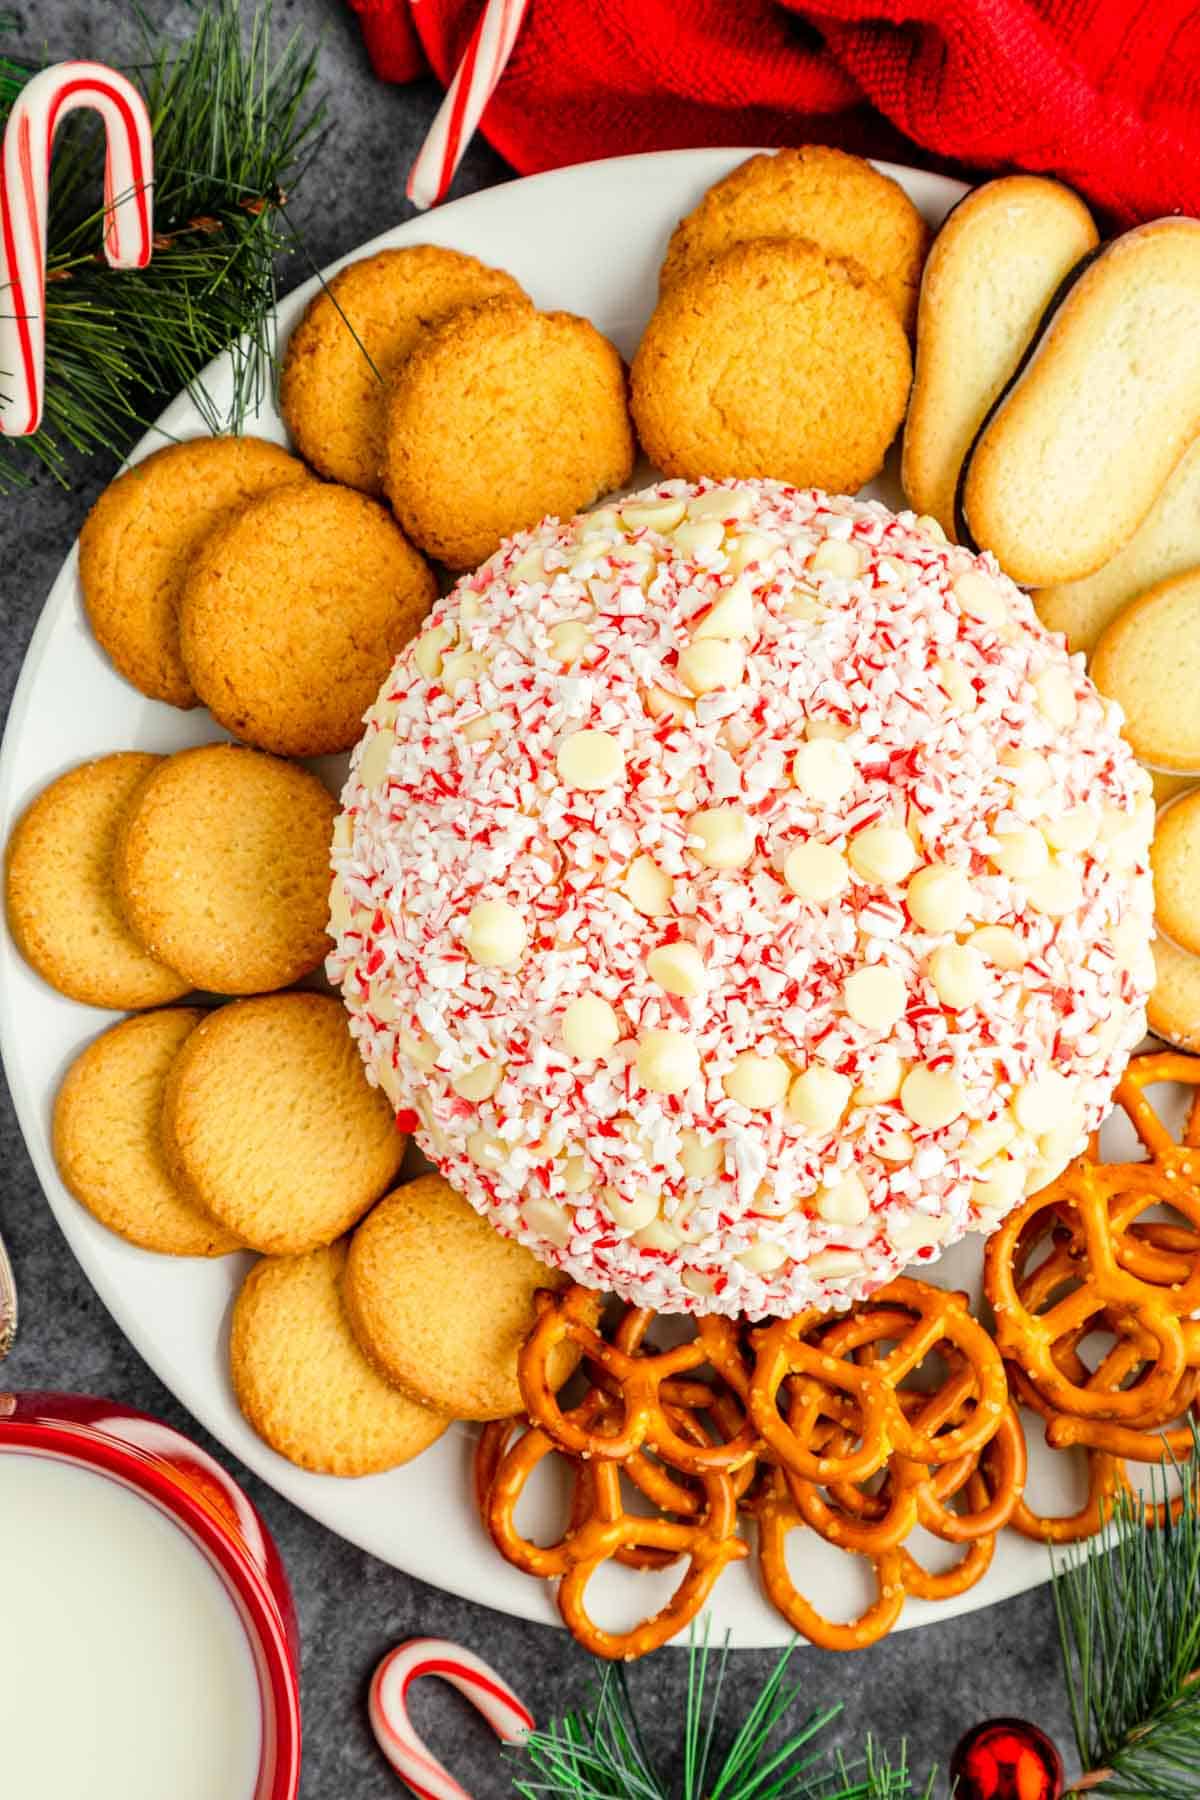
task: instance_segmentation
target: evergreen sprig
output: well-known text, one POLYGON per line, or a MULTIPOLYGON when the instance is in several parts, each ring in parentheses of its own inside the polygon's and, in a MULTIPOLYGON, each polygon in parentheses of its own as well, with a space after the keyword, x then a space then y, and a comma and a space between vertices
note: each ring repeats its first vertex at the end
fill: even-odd
POLYGON ((903 1750, 897 1763, 868 1738, 861 1758, 849 1760, 818 1742, 841 1708, 810 1714, 798 1728, 785 1735, 780 1730, 803 1691, 804 1683, 785 1680, 794 1645, 784 1652, 737 1731, 721 1742, 720 1704, 729 1653, 726 1643, 712 1665, 707 1634, 699 1643, 693 1635, 690 1649, 680 1769, 667 1779, 655 1766, 647 1750, 623 1665, 607 1665, 590 1706, 530 1734, 514 1757, 513 1787, 526 1800, 548 1795, 563 1800, 727 1800, 931 1800, 934 1775, 917 1796, 903 1750))
MULTIPOLYGON (((1100 1538, 1066 1558, 1056 1571, 1054 1596, 1079 1761, 1086 1774, 1072 1792, 1098 1791, 1104 1800, 1174 1800, 1197 1791, 1200 1768, 1200 1481, 1196 1451, 1184 1470, 1177 1519, 1164 1507, 1164 1521, 1147 1529, 1138 1496, 1123 1496, 1100 1538)), ((1164 1501, 1169 1487, 1166 1468, 1152 1477, 1150 1500, 1164 1501)))
MULTIPOLYGON (((317 52, 296 34, 276 45, 270 0, 262 0, 244 21, 240 0, 210 0, 197 10, 194 34, 183 45, 153 53, 146 23, 147 61, 127 71, 145 93, 153 125, 155 153, 155 251, 147 270, 114 273, 100 254, 102 145, 97 122, 83 116, 66 120, 56 145, 51 178, 46 317, 46 400, 44 428, 30 439, 0 438, 0 494, 25 483, 37 459, 64 480, 67 449, 124 451, 170 395, 186 387, 212 430, 238 430, 262 397, 273 363, 277 255, 293 241, 283 209, 317 143, 324 108, 311 97, 317 52), (201 373, 214 357, 232 346, 232 393, 224 403, 205 387, 201 373)), ((0 58, 0 124, 32 69, 0 58)))

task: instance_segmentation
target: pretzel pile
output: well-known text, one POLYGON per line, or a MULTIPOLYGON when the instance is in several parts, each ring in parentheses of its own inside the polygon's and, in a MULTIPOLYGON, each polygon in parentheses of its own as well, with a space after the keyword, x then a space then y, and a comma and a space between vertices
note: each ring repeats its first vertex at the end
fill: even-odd
POLYGON ((1133 1058, 1114 1095, 1147 1153, 1142 1162, 1100 1163, 1097 1143, 1009 1217, 986 1246, 985 1291, 995 1314, 995 1337, 1007 1363, 1013 1396, 1046 1420, 1046 1441, 1056 1448, 1082 1446, 1089 1458, 1088 1497, 1077 1513, 1064 1517, 1039 1517, 1021 1499, 1011 1521, 1024 1534, 1058 1543, 1084 1538, 1099 1530, 1116 1494, 1129 1487, 1125 1461, 1158 1463, 1166 1450, 1178 1458, 1190 1455, 1194 1443, 1187 1415, 1200 1416, 1200 1326, 1192 1316, 1200 1309, 1200 1058, 1162 1051, 1133 1058), (1177 1144, 1145 1092, 1155 1083, 1180 1083, 1194 1090, 1181 1142, 1177 1144), (1169 1210, 1169 1219, 1145 1217, 1155 1208, 1169 1210))
POLYGON ((486 1426, 479 1443, 475 1478, 480 1512, 501 1554, 527 1573, 558 1579, 558 1606, 574 1636, 598 1656, 632 1659, 673 1638, 700 1611, 724 1567, 751 1554, 742 1522, 755 1523, 759 1569, 769 1598, 797 1631, 827 1649, 863 1648, 891 1630, 909 1594, 934 1599, 960 1593, 980 1579, 991 1560, 996 1533, 1012 1514, 1025 1480, 1025 1446, 996 1346, 970 1314, 964 1296, 901 1277, 846 1316, 807 1314, 748 1330, 717 1316, 695 1321, 693 1337, 673 1348, 655 1349, 646 1340, 654 1314, 626 1306, 608 1337, 594 1326, 594 1297, 579 1287, 539 1296, 539 1317, 519 1359, 527 1417, 486 1426), (802 1526, 872 1565, 875 1598, 857 1620, 839 1624, 820 1615, 798 1587, 787 1560, 788 1537, 802 1526), (591 1618, 584 1596, 593 1574, 609 1558, 640 1569, 686 1564, 667 1605, 628 1631, 607 1631, 591 1618), (515 1511, 534 1471, 550 1455, 566 1460, 572 1498, 562 1537, 547 1546, 534 1545, 516 1527, 515 1511), (949 1572, 932 1574, 904 1547, 917 1524, 964 1550, 949 1572), (550 1377, 556 1350, 567 1341, 581 1352, 584 1392, 564 1408, 550 1377), (653 1511, 629 1509, 634 1491, 653 1511))

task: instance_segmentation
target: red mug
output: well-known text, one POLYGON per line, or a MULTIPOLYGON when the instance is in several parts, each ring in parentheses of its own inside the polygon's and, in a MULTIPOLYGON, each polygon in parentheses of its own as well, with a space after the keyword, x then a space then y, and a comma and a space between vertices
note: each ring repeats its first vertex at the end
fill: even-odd
POLYGON ((256 1508, 215 1460, 179 1432, 152 1417, 105 1400, 65 1392, 0 1393, 0 1457, 16 1451, 64 1461, 108 1477, 167 1516, 203 1554, 232 1601, 248 1639, 257 1676, 261 1717, 260 1763, 252 1800, 295 1800, 300 1785, 301 1743, 298 1634, 290 1589, 280 1556, 256 1508))

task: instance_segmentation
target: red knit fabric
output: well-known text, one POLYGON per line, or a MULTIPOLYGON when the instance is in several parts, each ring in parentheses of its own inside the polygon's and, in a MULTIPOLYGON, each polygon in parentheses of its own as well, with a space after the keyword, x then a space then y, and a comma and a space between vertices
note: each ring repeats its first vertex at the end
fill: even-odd
MULTIPOLYGON (((1176 210, 1200 214, 1200 0, 776 0, 532 0, 516 50, 484 116, 482 131, 521 173, 628 152, 699 145, 822 142, 921 163, 979 170, 1014 167, 1060 175, 1122 224, 1176 210)), ((449 82, 479 14, 481 0, 352 0, 379 75, 404 82, 429 68, 449 82)))

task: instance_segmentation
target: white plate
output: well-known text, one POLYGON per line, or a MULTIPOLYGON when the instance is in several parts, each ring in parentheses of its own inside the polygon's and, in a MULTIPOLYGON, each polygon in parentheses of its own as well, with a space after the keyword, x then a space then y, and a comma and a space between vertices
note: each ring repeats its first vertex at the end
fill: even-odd
MULTIPOLYGON (((75 1055, 111 1018, 58 996, 29 971, 6 934, 0 945, 0 1044, 25 1140, 52 1209, 81 1264, 119 1325, 166 1385, 229 1450, 302 1509, 377 1557, 431 1583, 509 1613, 558 1622, 547 1586, 505 1565, 484 1536, 469 1500, 472 1432, 458 1426, 415 1464, 383 1476, 350 1482, 304 1473, 269 1451, 242 1420, 227 1376, 226 1339, 230 1302, 249 1259, 177 1261, 140 1252, 104 1230, 71 1199, 57 1176, 50 1147, 51 1107, 59 1079, 75 1055)), ((571 168, 490 189, 395 229, 355 253, 422 241, 450 246, 511 270, 540 305, 587 314, 629 357, 655 301, 657 272, 669 231, 712 183, 745 157, 747 151, 719 150, 644 155, 571 168)), ((167 752, 221 735, 204 712, 183 713, 143 698, 115 674, 85 625, 74 549, 57 578, 28 652, 0 753, 0 833, 5 839, 14 817, 51 778, 87 757, 124 747, 167 752)), ((1044 1581, 1049 1569, 1045 1550, 1012 1534, 1003 1534, 986 1578, 964 1596, 942 1603, 909 1602, 901 1622, 908 1627, 984 1606, 1044 1581)), ((849 1617, 866 1599, 863 1567, 803 1533, 795 1541, 796 1568, 813 1603, 837 1618, 849 1617)), ((752 1572, 729 1570, 714 1590, 713 1625, 742 1647, 787 1640, 790 1629, 762 1598, 752 1572)), ((679 1574, 639 1575, 613 1566, 597 1577, 593 1598, 602 1623, 626 1622, 659 1605, 679 1574)), ((961 183, 886 164, 934 226, 965 191, 961 183)), ((1075 1501, 1068 1458, 1048 1454, 1032 1498, 1063 1508, 1075 1501)), ((977 1291, 982 1249, 974 1238, 925 1275, 977 1291)), ((204 425, 192 402, 181 396, 161 415, 160 430, 173 438, 200 435, 204 425)), ((284 338, 318 285, 314 279, 291 295, 279 309, 284 338)), ((218 361, 207 378, 219 399, 229 386, 228 366, 218 361)), ((283 425, 269 409, 254 429, 283 442, 283 425)), ((868 490, 894 505, 901 501, 894 475, 868 490)), ((930 1563, 940 1567, 953 1557, 930 1539, 930 1563)), ((134 461, 163 442, 154 431, 134 451, 134 461)))

